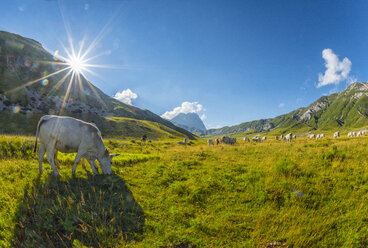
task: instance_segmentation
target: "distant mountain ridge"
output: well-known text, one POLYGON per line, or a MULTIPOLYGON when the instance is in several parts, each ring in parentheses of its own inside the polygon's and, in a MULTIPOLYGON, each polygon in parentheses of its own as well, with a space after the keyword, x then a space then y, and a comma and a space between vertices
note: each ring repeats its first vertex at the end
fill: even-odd
POLYGON ((245 132, 253 130, 255 132, 269 131, 275 129, 280 129, 280 133, 285 133, 291 131, 301 132, 304 131, 306 132, 319 129, 324 130, 347 128, 356 128, 363 127, 368 125, 368 82, 354 83, 350 85, 344 90, 338 93, 335 93, 328 96, 323 96, 311 104, 307 107, 297 109, 289 113, 272 118, 257 120, 249 122, 245 122, 234 126, 228 126, 216 129, 210 129, 202 133, 205 135, 218 135, 245 132))
POLYGON ((200 118, 197 113, 189 113, 183 114, 185 113, 180 113, 172 119, 170 121, 176 125, 191 132, 203 132, 207 129, 206 128, 203 122, 200 118))
MULTIPOLYGON (((107 117, 122 117, 145 121, 156 122, 167 127, 172 130, 172 135, 177 136, 186 136, 192 139, 196 138, 191 133, 173 124, 148 110, 144 110, 123 103, 105 94, 91 83, 81 76, 82 82, 80 85, 74 83, 70 85, 70 95, 66 97, 68 89, 70 76, 66 77, 65 83, 59 83, 66 74, 66 71, 49 77, 44 81, 36 80, 55 72, 64 68, 63 66, 56 64, 55 58, 47 51, 42 46, 39 42, 8 32, 0 31, 0 112, 4 119, 0 118, 0 131, 8 133, 12 133, 18 131, 22 134, 30 125, 34 130, 35 126, 34 121, 29 122, 29 119, 37 119, 44 114, 57 114, 73 116, 88 121, 92 121, 101 126, 103 132, 114 126, 114 119, 107 117), (6 121, 9 117, 14 117, 14 113, 18 114, 17 119, 19 119, 18 123, 12 128, 8 128, 6 121), (26 83, 36 81, 30 85, 26 83), (113 125, 107 125, 111 122, 113 125), (23 117, 24 121, 20 121, 23 117)), ((126 127, 132 130, 131 135, 137 135, 131 127, 126 127)), ((145 131, 142 124, 142 132, 145 131)))

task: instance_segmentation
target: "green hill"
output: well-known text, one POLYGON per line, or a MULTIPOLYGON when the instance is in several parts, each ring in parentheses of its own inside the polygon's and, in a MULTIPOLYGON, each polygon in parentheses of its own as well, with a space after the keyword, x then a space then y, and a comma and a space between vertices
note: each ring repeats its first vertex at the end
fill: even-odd
POLYGON ((280 133, 294 132, 301 133, 316 130, 330 130, 351 129, 364 127, 368 125, 368 83, 353 83, 341 92, 322 97, 307 107, 298 109, 286 114, 274 118, 257 120, 249 122, 245 122, 238 125, 228 127, 228 126, 217 129, 210 129, 204 132, 203 135, 217 135, 247 132, 266 132, 276 130, 280 133))
POLYGON ((146 131, 156 138, 166 136, 168 129, 171 137, 187 137, 194 140, 194 135, 149 111, 125 104, 105 94, 82 76, 80 84, 73 81, 69 84, 71 75, 67 75, 67 70, 49 77, 42 83, 39 79, 65 68, 65 66, 57 64, 57 60, 36 41, 11 33, 0 31, 0 132, 2 133, 33 134, 39 117, 45 114, 54 114, 71 116, 96 123, 100 128, 103 134, 117 136, 138 137, 144 133, 145 128, 132 127, 128 125, 137 125, 141 127, 146 127, 146 131), (110 117, 118 117, 129 118, 132 120, 122 122, 110 117), (70 88, 70 95, 66 94, 70 88), (165 130, 164 133, 158 130, 165 130), (119 134, 116 130, 121 130, 119 134))

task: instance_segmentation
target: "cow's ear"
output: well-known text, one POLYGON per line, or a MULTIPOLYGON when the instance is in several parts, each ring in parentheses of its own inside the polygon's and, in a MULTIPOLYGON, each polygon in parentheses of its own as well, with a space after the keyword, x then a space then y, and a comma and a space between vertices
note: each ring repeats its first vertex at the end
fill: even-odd
POLYGON ((117 156, 121 155, 119 154, 110 154, 110 156, 111 158, 117 156))

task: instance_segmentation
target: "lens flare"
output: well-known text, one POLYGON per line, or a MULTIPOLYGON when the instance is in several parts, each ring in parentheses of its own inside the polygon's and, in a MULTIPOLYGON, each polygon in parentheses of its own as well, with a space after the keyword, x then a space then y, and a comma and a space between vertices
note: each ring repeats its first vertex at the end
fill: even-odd
POLYGON ((48 85, 49 81, 48 79, 43 79, 41 82, 42 85, 44 86, 48 85))
POLYGON ((14 113, 19 113, 20 111, 20 106, 16 105, 14 106, 12 106, 11 111, 14 113))

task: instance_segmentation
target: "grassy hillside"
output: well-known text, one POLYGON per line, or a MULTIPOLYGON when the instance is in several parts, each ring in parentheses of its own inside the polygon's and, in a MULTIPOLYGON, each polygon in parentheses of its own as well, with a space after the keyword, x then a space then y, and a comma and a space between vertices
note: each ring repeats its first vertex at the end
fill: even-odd
MULTIPOLYGON (((187 136, 164 125, 156 122, 144 120, 138 120, 130 118, 120 117, 105 117, 93 115, 85 115, 83 119, 87 121, 95 123, 99 128, 103 137, 112 137, 128 139, 133 138, 141 138, 145 133, 149 139, 166 139, 183 138, 187 136)), ((8 111, 2 111, 0 117, 0 127, 1 133, 6 134, 29 135, 34 137, 37 124, 42 114, 30 114, 26 115, 18 114, 8 111)))
POLYGON ((368 125, 368 83, 354 83, 341 92, 322 97, 307 107, 298 109, 286 114, 274 118, 258 120, 249 122, 242 123, 238 125, 216 129, 211 129, 201 134, 211 136, 217 135, 241 133, 251 131, 254 133, 267 132, 278 129, 277 133, 284 134, 290 132, 299 133, 312 132, 316 130, 326 131, 333 130, 344 130, 364 127, 368 125))
POLYGON ((0 246, 5 247, 53 247, 90 246, 113 247, 296 247, 368 247, 367 216, 367 199, 368 163, 366 156, 368 137, 315 140, 311 141, 301 138, 292 144, 274 141, 258 144, 253 143, 208 147, 205 141, 198 140, 185 147, 178 145, 176 141, 165 141, 141 143, 110 139, 104 141, 112 152, 124 154, 113 162, 114 176, 92 176, 90 168, 79 165, 76 178, 71 177, 73 155, 60 155, 62 178, 57 180, 47 174, 52 171, 46 162, 44 174, 38 178, 38 165, 32 149, 33 139, 22 137, 0 137, 0 246))

